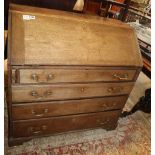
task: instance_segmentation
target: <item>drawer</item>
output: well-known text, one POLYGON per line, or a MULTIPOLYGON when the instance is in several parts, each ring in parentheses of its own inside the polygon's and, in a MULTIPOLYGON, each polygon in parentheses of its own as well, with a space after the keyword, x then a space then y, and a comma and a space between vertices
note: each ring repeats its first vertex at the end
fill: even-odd
POLYGON ((72 115, 60 117, 53 117, 45 119, 30 120, 20 121, 14 121, 13 124, 13 136, 14 138, 21 137, 34 136, 38 135, 47 134, 57 133, 69 131, 84 129, 87 129, 97 127, 102 127, 106 129, 108 129, 112 128, 116 126, 116 123, 120 114, 120 111, 112 111, 110 112, 102 112, 86 114, 76 115, 72 115))
POLYGON ((117 97, 108 97, 102 98, 86 99, 76 100, 60 101, 56 101, 36 103, 16 104, 15 103, 12 107, 12 116, 13 120, 31 119, 36 118, 40 118, 54 116, 66 115, 73 114, 85 113, 101 111, 116 109, 122 109, 127 99, 127 96, 119 96, 117 97))
POLYGON ((134 83, 132 82, 126 82, 124 83, 98 83, 78 84, 63 84, 43 85, 17 85, 12 86, 12 101, 15 102, 21 102, 40 101, 58 100, 71 99, 78 99, 83 98, 98 97, 107 96, 122 95, 130 93, 134 83))
POLYGON ((109 81, 132 81, 134 78, 136 71, 137 70, 123 70, 113 69, 109 70, 97 69, 71 69, 63 68, 65 69, 57 68, 51 68, 49 69, 19 69, 18 75, 19 77, 19 83, 23 84, 38 83, 49 83, 68 82, 84 82, 109 81))

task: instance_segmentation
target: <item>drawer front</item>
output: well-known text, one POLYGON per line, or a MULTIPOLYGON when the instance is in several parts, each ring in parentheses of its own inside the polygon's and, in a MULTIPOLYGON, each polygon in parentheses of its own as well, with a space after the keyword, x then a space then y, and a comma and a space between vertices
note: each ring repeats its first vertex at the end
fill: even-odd
POLYGON ((122 109, 127 99, 127 96, 119 96, 117 97, 108 97, 104 98, 86 99, 78 100, 58 101, 48 102, 38 103, 40 102, 36 103, 30 104, 32 103, 20 104, 16 104, 12 106, 12 116, 13 120, 31 119, 36 118, 40 118, 54 116, 66 115, 73 114, 85 113, 92 112, 102 111, 116 109, 122 109))
POLYGON ((54 69, 20 69, 19 72, 19 81, 21 84, 32 83, 48 83, 67 82, 77 82, 104 81, 129 81, 133 80, 136 70, 106 70, 82 69, 63 69, 58 68, 54 69))
POLYGON ((13 122, 13 136, 14 138, 21 137, 33 136, 45 134, 49 134, 63 132, 76 130, 92 128, 97 127, 110 128, 113 126, 115 126, 119 116, 120 112, 121 111, 114 111, 110 112, 104 112, 85 114, 77 115, 73 115, 61 117, 53 117, 46 119, 35 120, 23 121, 19 121, 13 122))
POLYGON ((39 101, 59 100, 68 99, 78 99, 82 98, 99 97, 106 96, 121 95, 130 93, 134 83, 130 82, 125 82, 127 83, 101 83, 81 84, 65 84, 59 85, 61 84, 49 85, 26 85, 24 86, 20 85, 16 86, 12 86, 12 101, 15 102, 20 102, 39 101))

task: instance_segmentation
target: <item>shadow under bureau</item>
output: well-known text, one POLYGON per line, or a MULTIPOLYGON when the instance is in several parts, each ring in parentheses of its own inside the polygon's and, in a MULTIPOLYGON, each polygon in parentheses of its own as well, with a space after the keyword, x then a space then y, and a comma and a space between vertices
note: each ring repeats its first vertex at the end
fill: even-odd
POLYGON ((104 18, 53 10, 11 4, 9 12, 8 47, 8 79, 9 87, 7 93, 7 97, 9 120, 9 145, 16 145, 36 137, 44 136, 66 132, 85 129, 102 128, 111 130, 116 128, 118 119, 132 89, 142 67, 142 63, 136 36, 134 30, 130 27, 122 22, 104 18))

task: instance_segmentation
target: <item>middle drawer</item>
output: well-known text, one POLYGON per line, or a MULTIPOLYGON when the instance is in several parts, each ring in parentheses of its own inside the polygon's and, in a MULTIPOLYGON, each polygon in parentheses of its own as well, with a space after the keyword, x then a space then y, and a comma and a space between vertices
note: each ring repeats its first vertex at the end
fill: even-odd
POLYGON ((127 99, 127 96, 118 96, 116 97, 112 97, 98 98, 88 99, 74 100, 60 101, 42 102, 19 104, 13 104, 12 109, 12 114, 13 120, 31 119, 35 118, 39 118, 55 116, 68 115, 72 114, 76 114, 85 113, 102 111, 116 109, 122 109, 127 99))
POLYGON ((126 82, 122 83, 97 83, 77 84, 63 84, 43 85, 15 85, 12 86, 12 101, 15 102, 24 102, 43 101, 57 100, 72 99, 78 99, 87 98, 98 97, 107 96, 124 95, 130 93, 130 92, 133 87, 134 82, 126 82))

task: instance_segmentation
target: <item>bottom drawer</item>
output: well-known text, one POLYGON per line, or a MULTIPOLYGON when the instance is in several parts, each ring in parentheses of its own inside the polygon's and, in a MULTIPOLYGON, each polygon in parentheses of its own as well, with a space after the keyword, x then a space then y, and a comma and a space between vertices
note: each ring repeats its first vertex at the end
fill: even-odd
POLYGON ((60 117, 54 117, 43 119, 35 120, 15 121, 13 123, 13 136, 14 138, 23 137, 29 137, 39 135, 50 134, 55 133, 59 133, 69 131, 84 129, 99 127, 106 128, 104 129, 109 129, 113 128, 116 124, 120 113, 120 109, 116 111, 102 112, 85 114, 77 115, 72 115, 60 117))

